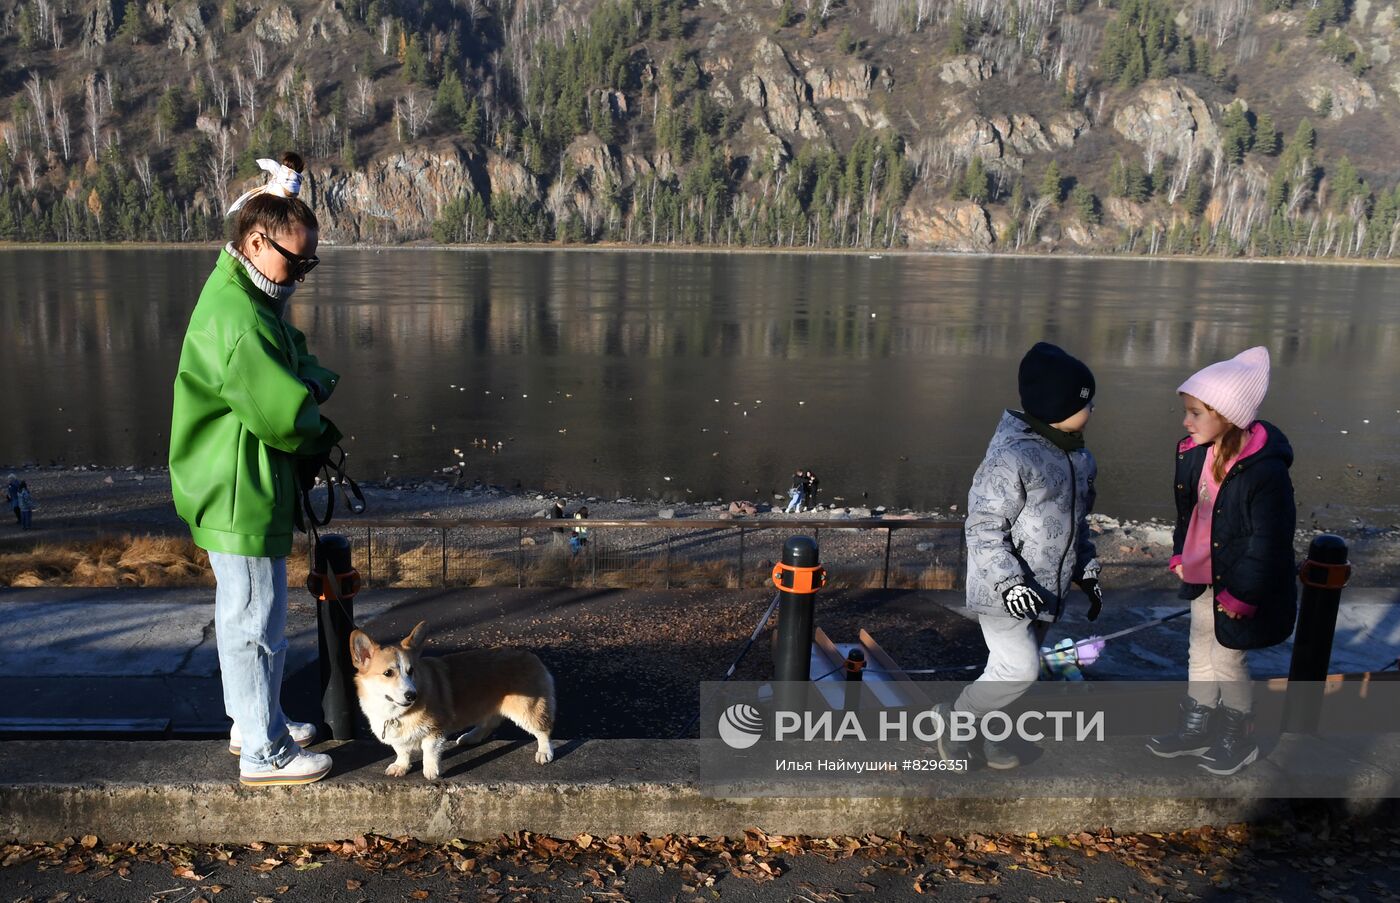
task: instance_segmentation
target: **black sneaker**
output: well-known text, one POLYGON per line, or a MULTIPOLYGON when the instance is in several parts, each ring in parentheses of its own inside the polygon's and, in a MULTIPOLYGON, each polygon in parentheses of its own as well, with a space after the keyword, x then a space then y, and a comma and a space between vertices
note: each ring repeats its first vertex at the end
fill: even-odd
POLYGON ((1220 735, 1217 741, 1202 757, 1204 761, 1198 765, 1213 774, 1224 776, 1232 775, 1257 760, 1259 751, 1253 739, 1253 719, 1250 713, 1236 711, 1222 705, 1219 710, 1221 725, 1220 735))
POLYGON ((1214 723, 1217 719, 1213 717, 1216 710, 1198 703, 1190 697, 1185 697, 1180 704, 1181 720, 1178 729, 1173 733, 1151 737, 1147 744, 1147 749, 1159 757, 1172 758, 1183 756, 1201 756, 1209 750, 1215 739, 1214 723))

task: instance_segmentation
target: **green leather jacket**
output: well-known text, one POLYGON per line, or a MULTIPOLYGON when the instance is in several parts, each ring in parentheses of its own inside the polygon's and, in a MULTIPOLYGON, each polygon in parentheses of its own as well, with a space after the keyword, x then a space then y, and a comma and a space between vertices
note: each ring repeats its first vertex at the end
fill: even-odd
POLYGON ((185 337, 175 382, 169 460, 172 492, 177 512, 190 528, 195 543, 205 550, 255 557, 284 557, 291 551, 295 505, 299 499, 295 457, 326 452, 342 438, 334 424, 320 414, 317 401, 303 379, 314 380, 327 398, 339 379, 307 352, 305 336, 280 317, 283 304, 256 288, 241 264, 225 249, 200 294, 185 337))

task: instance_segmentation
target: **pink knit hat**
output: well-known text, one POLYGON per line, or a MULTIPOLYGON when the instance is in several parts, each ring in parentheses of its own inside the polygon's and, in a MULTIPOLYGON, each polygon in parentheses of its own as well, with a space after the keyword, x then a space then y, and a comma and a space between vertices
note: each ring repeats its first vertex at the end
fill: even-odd
POLYGON ((1270 372, 1270 361, 1267 349, 1261 345, 1242 352, 1230 360, 1215 363, 1197 372, 1179 386, 1178 392, 1196 397, 1219 413, 1226 420, 1240 428, 1248 428, 1254 421, 1268 388, 1270 372))

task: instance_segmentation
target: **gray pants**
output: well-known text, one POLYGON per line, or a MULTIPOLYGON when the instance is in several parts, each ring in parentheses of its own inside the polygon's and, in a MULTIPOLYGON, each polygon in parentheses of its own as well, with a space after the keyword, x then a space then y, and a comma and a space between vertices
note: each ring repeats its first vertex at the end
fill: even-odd
POLYGON ((963 690, 953 705, 955 711, 967 712, 979 717, 990 712, 1002 710, 1020 698, 1039 677, 1040 665, 1040 649, 1050 622, 982 614, 978 619, 989 652, 987 664, 980 676, 963 690))

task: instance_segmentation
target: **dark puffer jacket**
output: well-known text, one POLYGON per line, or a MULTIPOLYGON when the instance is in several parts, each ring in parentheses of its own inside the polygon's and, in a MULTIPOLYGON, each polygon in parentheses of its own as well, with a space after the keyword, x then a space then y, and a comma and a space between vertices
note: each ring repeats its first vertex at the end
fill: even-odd
MULTIPOLYGON (((1294 456, 1287 438, 1271 423, 1256 421, 1267 433, 1262 448, 1237 460, 1227 472, 1216 497, 1211 529, 1211 563, 1216 602, 1244 616, 1235 619, 1216 609, 1216 638, 1229 649, 1265 648, 1283 642, 1293 631, 1296 618, 1297 572, 1293 547, 1296 517, 1293 486, 1288 472, 1294 456)), ((1179 564, 1197 497, 1208 448, 1187 437, 1177 446, 1175 493, 1177 511, 1172 566, 1179 564)), ((1195 598, 1205 590, 1205 585, 1183 584, 1182 598, 1195 598)))

